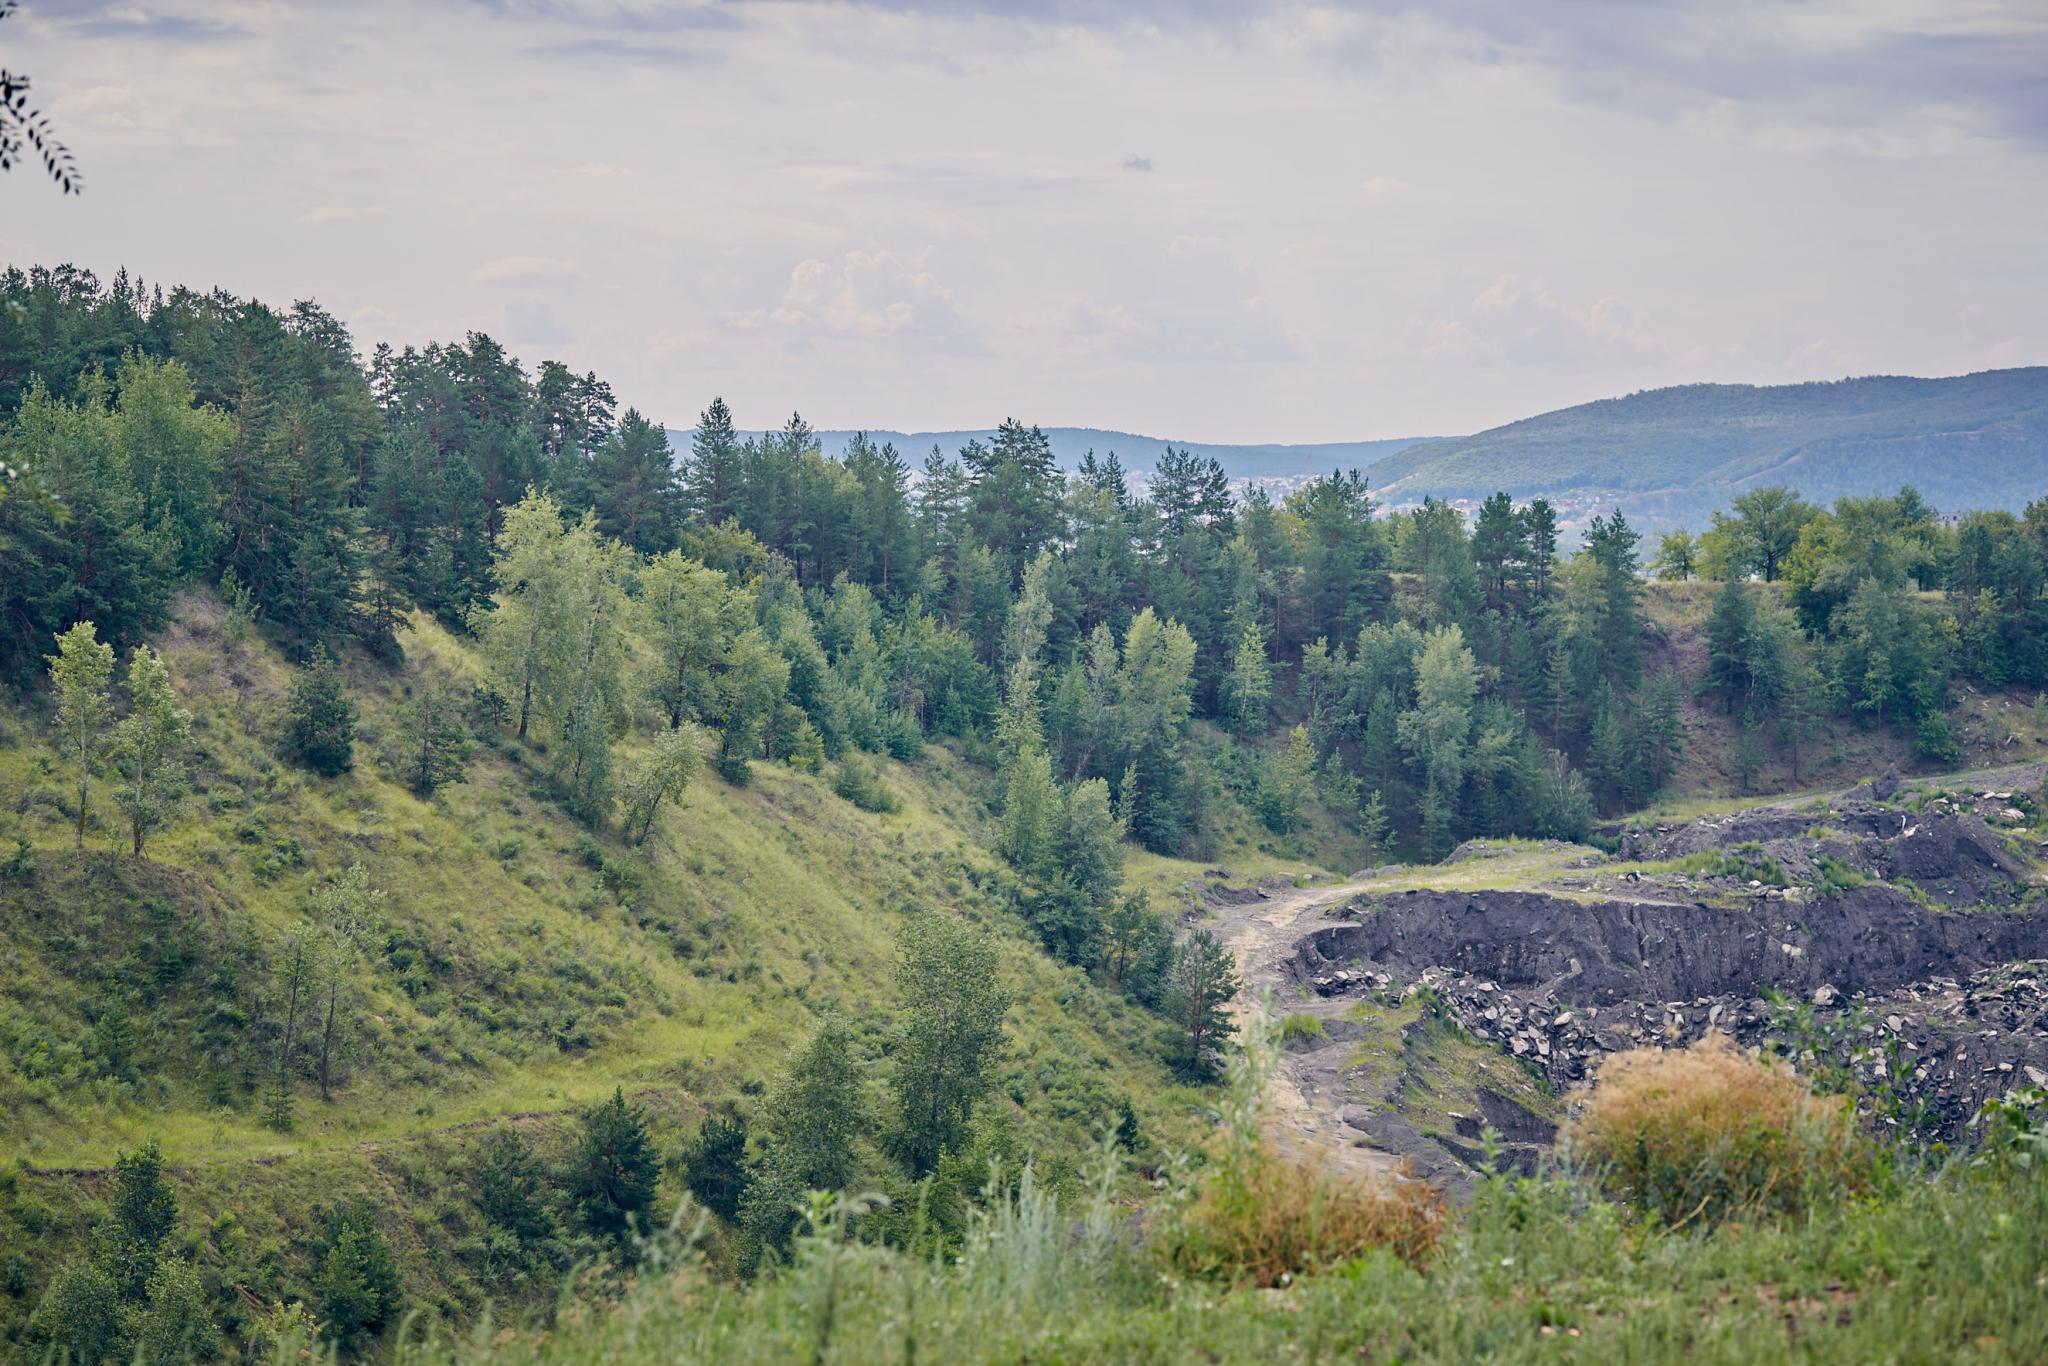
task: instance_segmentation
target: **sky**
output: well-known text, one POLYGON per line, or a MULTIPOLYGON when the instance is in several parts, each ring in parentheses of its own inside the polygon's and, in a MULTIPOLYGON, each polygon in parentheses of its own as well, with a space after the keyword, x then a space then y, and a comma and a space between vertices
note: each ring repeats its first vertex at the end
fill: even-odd
POLYGON ((22 73, 86 174, 76 198, 21 168, 0 179, 0 261, 129 269, 149 281, 319 302, 348 323, 363 349, 492 333, 530 365, 552 358, 609 378, 623 402, 678 427, 721 394, 744 426, 775 426, 795 408, 818 426, 908 430, 990 426, 1005 417, 1211 441, 1316 441, 1463 433, 1575 402, 1690 381, 1774 383, 1875 373, 1946 374, 2048 362, 2048 11, 2042 0, 1832 0, 1800 4, 1691 0, 1293 4, 1246 0, 881 0, 877 3, 652 3, 647 0, 27 0, 0 28, 0 63, 22 73))

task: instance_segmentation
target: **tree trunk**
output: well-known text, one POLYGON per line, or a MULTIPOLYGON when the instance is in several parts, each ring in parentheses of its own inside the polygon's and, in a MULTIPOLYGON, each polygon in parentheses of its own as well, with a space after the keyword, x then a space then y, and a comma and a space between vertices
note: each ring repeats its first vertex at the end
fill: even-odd
POLYGON ((331 1099, 331 1050, 336 1019, 336 1011, 339 985, 338 979, 330 984, 330 993, 322 1041, 319 1072, 322 1099, 325 1103, 331 1099))

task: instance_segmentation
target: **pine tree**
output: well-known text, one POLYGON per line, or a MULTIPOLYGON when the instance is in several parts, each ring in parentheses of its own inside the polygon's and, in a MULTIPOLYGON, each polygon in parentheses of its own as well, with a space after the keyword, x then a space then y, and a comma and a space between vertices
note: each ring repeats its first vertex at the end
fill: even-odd
POLYGON ((1722 583, 1705 629, 1709 661, 1702 689, 1720 700, 1723 710, 1730 712, 1748 705, 1754 680, 1750 664, 1756 628, 1755 606, 1746 582, 1733 576, 1722 583))
POLYGON ((541 1163, 519 1131, 508 1126, 498 1129, 484 1143, 475 1168, 476 1203, 479 1212, 491 1225, 508 1233, 524 1245, 551 1235, 555 1224, 545 1205, 541 1163))
POLYGON ((430 797, 443 786, 466 781, 466 763, 473 747, 471 737, 447 691, 436 683, 423 682, 401 714, 402 773, 410 790, 420 797, 430 797))
POLYGON ((622 1089, 616 1089, 613 1097, 584 1113, 578 1143, 568 1171, 569 1194, 581 1224, 593 1234, 622 1239, 651 1206, 660 1169, 646 1127, 645 1112, 624 1100, 622 1089))
POLYGON ((51 679, 58 698, 58 726, 64 749, 77 765, 78 777, 75 846, 81 850, 88 817, 90 778, 105 740, 104 731, 111 713, 109 690, 115 665, 113 646, 97 642, 94 623, 85 620, 57 636, 58 654, 48 657, 51 679))
POLYGON ((351 1346, 376 1333, 392 1319, 400 1303, 401 1287, 395 1259, 368 1203, 357 1201, 335 1207, 329 1214, 328 1224, 314 1279, 327 1331, 340 1343, 351 1346))
POLYGON ((309 661, 294 676, 288 698, 284 746, 287 756, 321 776, 333 777, 352 769, 357 707, 342 688, 339 667, 324 646, 316 646, 309 661))
POLYGON ((714 1114, 707 1116, 694 1139, 683 1149, 682 1170, 685 1184, 700 1203, 729 1223, 736 1220, 750 1183, 746 1161, 747 1129, 739 1117, 714 1114))
POLYGON ((1359 831, 1367 861, 1381 857, 1387 850, 1387 839, 1389 831, 1389 819, 1381 791, 1375 788, 1362 809, 1359 820, 1359 831))
POLYGON ((184 770, 182 750, 190 730, 190 714, 177 705, 167 669, 149 646, 138 645, 130 655, 126 681, 131 703, 130 712, 115 729, 113 743, 114 757, 124 780, 116 797, 130 820, 133 856, 142 857, 146 835, 167 817, 182 788, 184 770))

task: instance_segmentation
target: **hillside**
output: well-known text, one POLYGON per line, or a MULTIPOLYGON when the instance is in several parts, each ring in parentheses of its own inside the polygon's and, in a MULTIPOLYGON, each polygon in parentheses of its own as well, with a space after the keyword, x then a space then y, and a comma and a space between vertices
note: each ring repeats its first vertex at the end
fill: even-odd
POLYGON ((1380 495, 1399 504, 1429 495, 1477 499, 1501 487, 1519 496, 1547 495, 1558 501, 1613 503, 1651 523, 1697 521, 1747 487, 1786 485, 1815 501, 1893 491, 1913 483, 1937 508, 2019 507, 2048 485, 2048 366, 1937 379, 1875 377, 1783 386, 1693 385, 1644 392, 1546 413, 1470 436, 1415 444, 1374 463, 1367 474, 1380 495))
MULTIPOLYGON (((635 849, 566 818, 552 798, 536 748, 510 743, 480 749, 464 782, 422 801, 393 779, 400 703, 429 680, 480 676, 471 650, 422 618, 413 624, 402 670, 356 659, 344 673, 363 710, 355 771, 325 780, 275 761, 288 666, 258 635, 238 638, 213 597, 188 593, 158 643, 195 726, 191 794, 140 860, 128 858, 103 789, 95 793, 84 853, 72 851, 73 800, 36 710, 0 711, 0 773, 13 858, 0 882, 0 1146, 18 1160, 0 1190, 0 1256, 58 1256, 85 1243, 117 1153, 159 1138, 202 1264, 263 1300, 313 1299, 309 1258, 328 1208, 370 1196, 387 1217, 409 1300, 460 1320, 534 1292, 482 1250, 465 1174, 492 1133, 514 1126, 550 1161, 566 1153, 575 1114, 620 1086, 655 1117, 655 1138, 668 1154, 713 1105, 751 1106, 826 1011, 843 1015, 866 1048, 887 1040, 896 1014, 895 934, 913 912, 963 917, 993 930, 1013 998, 991 1123, 1040 1153, 1075 1152, 1127 1101, 1145 1134, 1184 1133, 1186 1105, 1157 1056, 1159 1021, 1041 954, 1009 908, 1008 875, 984 849, 985 782, 939 745, 913 767, 884 763, 902 810, 882 815, 858 810, 815 777, 765 764, 744 789, 707 778, 635 849), (356 861, 387 894, 386 928, 347 995, 332 1100, 301 1069, 288 1132, 266 1123, 266 1096, 285 998, 283 961, 312 889, 356 861)), ((0 1335, 18 1345, 36 1294, 0 1292, 0 1335)))

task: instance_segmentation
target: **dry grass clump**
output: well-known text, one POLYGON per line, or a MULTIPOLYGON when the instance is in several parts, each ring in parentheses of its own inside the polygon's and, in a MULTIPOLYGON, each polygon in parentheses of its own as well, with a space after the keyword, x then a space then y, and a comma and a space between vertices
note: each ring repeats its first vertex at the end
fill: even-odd
POLYGON ((1675 1226, 1751 1212, 1796 1212, 1825 1194, 1868 1190, 1872 1179, 1872 1155, 1847 1097, 1817 1097, 1791 1068, 1746 1055, 1725 1035, 1713 1032, 1684 1050, 1635 1049, 1604 1061, 1581 1111, 1565 1131, 1572 1152, 1592 1166, 1611 1195, 1640 1204, 1675 1226))
POLYGON ((1191 1273, 1266 1287, 1283 1285, 1304 1272, 1350 1260, 1378 1248, 1387 1250, 1411 1266, 1422 1266, 1445 1231, 1446 1209, 1440 1192, 1420 1181, 1344 1173, 1323 1162, 1282 1154, 1269 1141, 1235 1155, 1213 1171, 1182 1218, 1174 1251, 1175 1263, 1191 1273))

